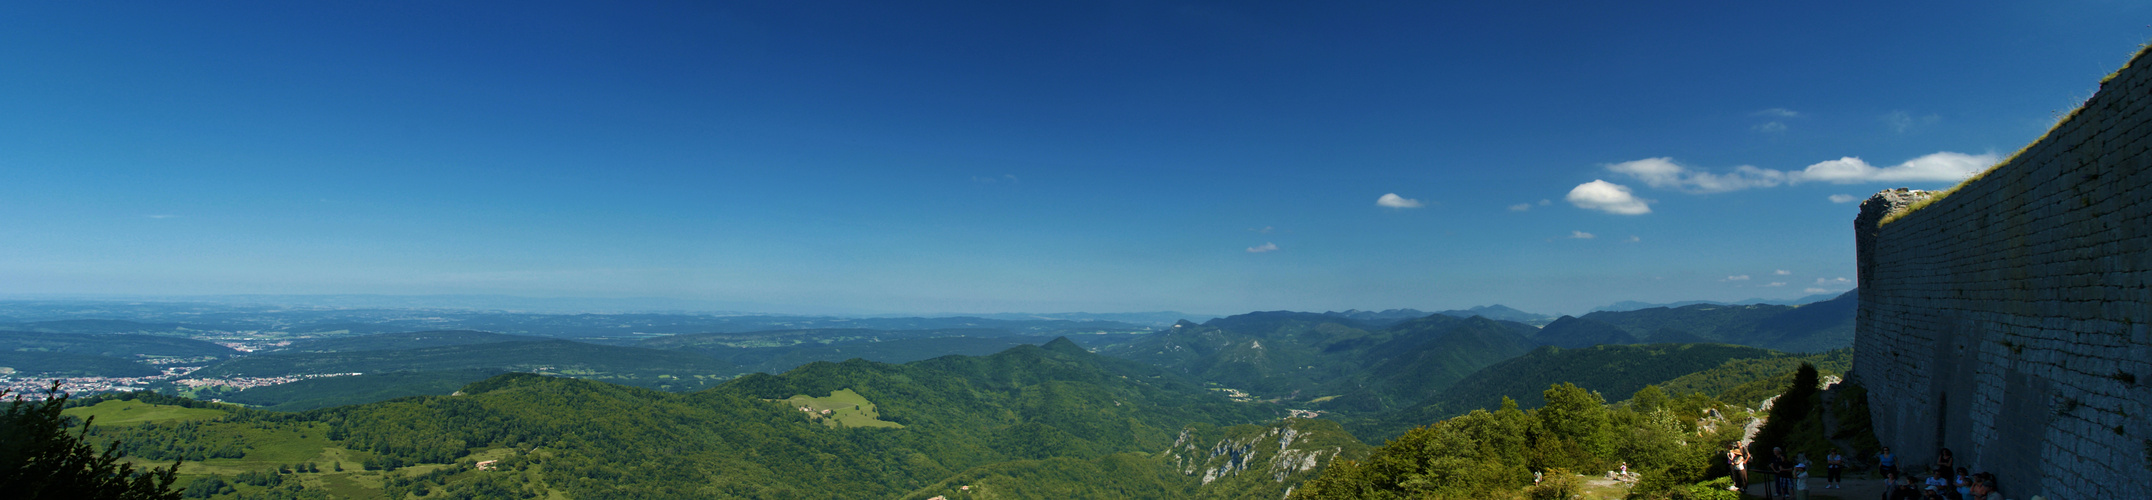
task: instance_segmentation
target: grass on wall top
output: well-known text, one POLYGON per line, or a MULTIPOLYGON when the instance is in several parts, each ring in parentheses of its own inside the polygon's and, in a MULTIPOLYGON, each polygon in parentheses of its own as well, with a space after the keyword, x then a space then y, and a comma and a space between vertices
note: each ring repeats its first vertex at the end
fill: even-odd
MULTIPOLYGON (((1885 215, 1878 225, 1886 225, 1943 199, 1966 186, 1983 178, 1990 173, 2013 163, 2028 150, 2044 141, 2064 125, 2069 123, 2083 112, 2092 99, 2088 99, 2056 122, 2048 131, 2009 156, 1993 165, 1974 174, 1953 187, 1935 192, 1931 196, 1915 202, 1902 209, 1885 215)), ((2101 79, 2100 83, 2102 87, 2152 52, 2152 43, 2141 44, 2138 51, 2120 68, 2101 79)))

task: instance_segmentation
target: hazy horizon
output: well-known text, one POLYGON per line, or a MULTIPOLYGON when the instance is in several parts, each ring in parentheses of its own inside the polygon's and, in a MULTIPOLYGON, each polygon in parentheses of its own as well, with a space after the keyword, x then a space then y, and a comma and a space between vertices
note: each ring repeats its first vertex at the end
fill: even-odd
POLYGON ((16 97, 0 107, 0 260, 0 296, 514 296, 533 300, 666 301, 873 314, 1080 311, 1445 310, 1495 304, 1546 314, 1573 314, 1617 302, 1781 300, 1852 290, 1856 202, 1883 188, 1943 189, 2040 136, 2152 35, 2142 21, 2152 6, 2081 2, 2026 4, 1329 5, 1228 3, 710 5, 698 2, 610 5, 463 2, 444 4, 13 4, 0 10, 0 92, 16 97))
MULTIPOLYGON (((228 295, 0 294, 0 302, 191 304, 362 310, 369 309, 398 309, 484 312, 493 311, 539 314, 646 314, 819 316, 842 317, 935 317, 1028 315, 1051 316, 1084 315, 1100 316, 1177 314, 1196 321, 1259 312, 1266 310, 1216 312, 1166 310, 1094 311, 884 311, 848 310, 789 305, 699 301, 646 297, 536 297, 505 295, 395 295, 367 294, 279 295, 228 295)), ((1712 300, 1696 299, 1654 302, 1628 300, 1610 301, 1589 309, 1573 311, 1525 310, 1498 303, 1437 307, 1314 309, 1276 309, 1300 312, 1382 311, 1407 308, 1432 313, 1498 306, 1546 316, 1580 315, 1603 308, 1635 303, 1665 304, 1695 302, 1740 303, 1784 303, 1797 304, 1823 300, 1840 294, 1822 294, 1786 299, 1752 297, 1736 300, 1712 300)))

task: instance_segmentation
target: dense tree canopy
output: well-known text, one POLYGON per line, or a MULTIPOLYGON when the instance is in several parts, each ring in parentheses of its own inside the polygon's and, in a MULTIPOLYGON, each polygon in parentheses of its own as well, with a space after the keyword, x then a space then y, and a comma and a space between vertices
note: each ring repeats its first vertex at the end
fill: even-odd
POLYGON ((13 499, 47 499, 178 500, 181 494, 171 489, 179 464, 147 471, 136 471, 133 465, 119 461, 123 455, 120 445, 108 446, 102 454, 86 441, 90 421, 81 422, 82 431, 69 433, 70 419, 62 414, 67 398, 56 382, 41 401, 28 401, 18 394, 0 416, 0 489, 13 499))

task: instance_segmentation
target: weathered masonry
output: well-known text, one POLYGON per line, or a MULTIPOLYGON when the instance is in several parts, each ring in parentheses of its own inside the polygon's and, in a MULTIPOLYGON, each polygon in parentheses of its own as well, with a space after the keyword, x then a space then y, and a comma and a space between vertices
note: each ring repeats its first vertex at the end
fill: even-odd
POLYGON ((2094 97, 2042 138, 1986 174, 1945 193, 1889 190, 1866 200, 1855 223, 1861 287, 1853 377, 1868 388, 1877 437, 1897 452, 1901 463, 1924 469, 1943 446, 1953 450, 1958 465, 1996 473, 2009 498, 2028 498, 2036 494, 2055 499, 2146 498, 2152 490, 2152 150, 2152 48, 2104 82, 2094 97))

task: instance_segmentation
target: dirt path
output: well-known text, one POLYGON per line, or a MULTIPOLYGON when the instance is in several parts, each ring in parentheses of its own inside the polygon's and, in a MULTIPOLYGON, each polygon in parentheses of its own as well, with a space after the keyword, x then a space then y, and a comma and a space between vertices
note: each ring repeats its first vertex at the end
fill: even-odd
MULTIPOLYGON (((1843 488, 1823 488, 1826 484, 1822 478, 1812 477, 1808 484, 1810 488, 1809 493, 1812 500, 1835 498, 1846 500, 1868 500, 1881 498, 1885 488, 1882 479, 1848 479, 1842 482, 1843 488)), ((1749 488, 1743 491, 1745 497, 1766 498, 1770 492, 1772 484, 1767 475, 1758 475, 1752 482, 1749 488)))
MULTIPOLYGON (((1840 453, 1844 455, 1848 476, 1857 471, 1869 470, 1866 462, 1859 459, 1860 455, 1851 440, 1837 437, 1839 420, 1836 416, 1834 408, 1836 399, 1838 395, 1837 391, 1829 390, 1839 381, 1833 376, 1830 384, 1823 385, 1827 390, 1821 391, 1823 410, 1821 414, 1825 437, 1839 449, 1840 453)), ((1818 466, 1823 464, 1819 458, 1818 466)))

